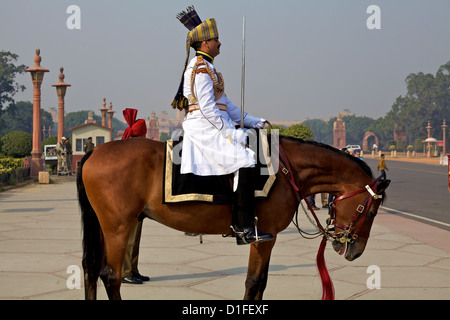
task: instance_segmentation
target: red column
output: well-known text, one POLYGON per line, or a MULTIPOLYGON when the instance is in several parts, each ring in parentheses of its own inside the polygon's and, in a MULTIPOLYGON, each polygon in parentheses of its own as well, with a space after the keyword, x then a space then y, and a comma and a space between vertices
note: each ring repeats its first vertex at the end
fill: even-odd
POLYGON ((59 82, 51 86, 56 87, 57 91, 58 101, 58 135, 57 142, 61 141, 61 140, 64 135, 64 122, 65 96, 67 87, 70 87, 71 85, 64 82, 65 75, 63 74, 64 68, 60 66, 60 75, 58 76, 59 80, 59 82))
POLYGON ((41 147, 41 86, 45 72, 49 72, 50 71, 40 66, 41 59, 40 55, 40 51, 41 50, 37 49, 35 59, 34 57, 35 66, 26 70, 26 72, 30 72, 34 88, 33 93, 33 140, 32 149, 31 153, 32 157, 30 165, 30 176, 39 176, 39 171, 43 171, 43 165, 41 147))

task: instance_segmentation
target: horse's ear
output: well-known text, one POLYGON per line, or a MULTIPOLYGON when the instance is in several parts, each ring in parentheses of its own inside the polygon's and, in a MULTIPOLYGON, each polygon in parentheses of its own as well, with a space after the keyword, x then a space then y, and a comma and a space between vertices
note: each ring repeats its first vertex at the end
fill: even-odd
POLYGON ((389 185, 391 181, 392 180, 385 180, 381 182, 380 182, 377 187, 377 193, 381 193, 385 191, 385 190, 389 185))

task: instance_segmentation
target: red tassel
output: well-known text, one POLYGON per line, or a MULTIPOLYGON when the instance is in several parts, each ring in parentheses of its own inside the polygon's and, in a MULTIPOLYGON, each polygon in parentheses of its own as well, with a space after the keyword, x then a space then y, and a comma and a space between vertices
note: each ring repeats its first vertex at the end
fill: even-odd
POLYGON ((325 235, 322 240, 317 254, 316 261, 318 269, 322 283, 322 300, 335 300, 334 287, 330 276, 327 269, 324 257, 324 252, 327 242, 327 238, 325 235))

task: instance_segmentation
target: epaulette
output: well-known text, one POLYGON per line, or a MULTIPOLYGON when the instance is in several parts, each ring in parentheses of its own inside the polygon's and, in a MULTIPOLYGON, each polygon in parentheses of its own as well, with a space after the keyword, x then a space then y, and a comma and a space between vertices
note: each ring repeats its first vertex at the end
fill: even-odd
POLYGON ((207 69, 206 68, 206 64, 202 56, 197 56, 197 60, 196 67, 197 67, 195 71, 196 74, 203 73, 208 73, 207 69), (204 66, 201 68, 199 67, 204 66))
POLYGON ((213 72, 210 68, 206 62, 205 64, 203 57, 197 55, 197 60, 193 67, 193 70, 191 76, 191 87, 192 99, 196 100, 194 89, 195 76, 200 73, 205 73, 209 75, 214 84, 214 90, 215 100, 218 100, 224 93, 224 87, 223 78, 221 74, 215 71, 213 72))
POLYGON ((208 72, 206 68, 198 68, 195 73, 198 74, 203 73, 208 74, 208 72))

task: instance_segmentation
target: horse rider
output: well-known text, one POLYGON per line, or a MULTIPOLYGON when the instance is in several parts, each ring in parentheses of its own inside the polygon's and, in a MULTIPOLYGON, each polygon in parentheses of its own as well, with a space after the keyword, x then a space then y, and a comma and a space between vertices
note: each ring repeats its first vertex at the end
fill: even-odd
MULTIPOLYGON (((221 45, 215 19, 208 19, 202 22, 193 6, 187 8, 187 12, 183 11, 177 17, 189 31, 187 37, 186 48, 187 54, 182 78, 177 94, 172 103, 172 107, 187 111, 183 124, 184 135, 181 168, 181 173, 186 174, 190 173, 203 176, 235 174, 232 207, 232 229, 239 245, 272 240, 274 235, 259 232, 256 227, 254 194, 255 186, 255 153, 246 147, 247 136, 243 130, 236 130, 234 123, 241 124, 241 109, 232 103, 224 93, 224 83, 221 74, 216 71, 214 64, 214 58, 220 54, 221 45), (196 51, 196 57, 189 61, 189 51, 191 47, 196 51)), ((244 113, 244 124, 245 128, 264 128, 266 120, 244 113)))

